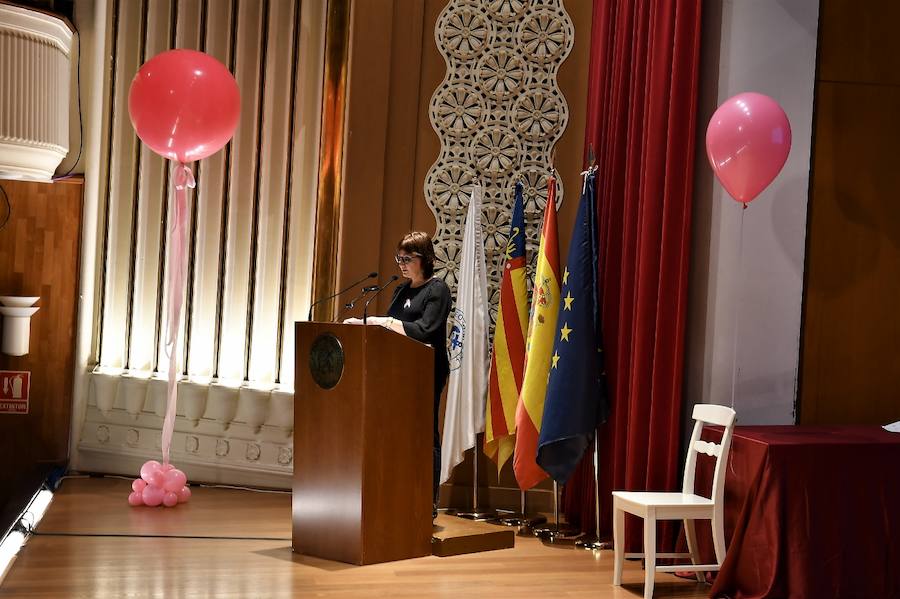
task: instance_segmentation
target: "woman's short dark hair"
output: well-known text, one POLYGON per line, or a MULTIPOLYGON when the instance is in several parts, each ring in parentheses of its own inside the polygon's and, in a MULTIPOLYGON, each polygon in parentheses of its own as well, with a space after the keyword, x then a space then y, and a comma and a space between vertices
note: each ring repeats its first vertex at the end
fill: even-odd
POLYGON ((431 237, 425 232, 417 231, 413 231, 404 236, 397 245, 397 251, 402 250, 408 254, 415 254, 421 257, 421 261, 424 277, 429 279, 433 274, 435 258, 435 254, 431 237))

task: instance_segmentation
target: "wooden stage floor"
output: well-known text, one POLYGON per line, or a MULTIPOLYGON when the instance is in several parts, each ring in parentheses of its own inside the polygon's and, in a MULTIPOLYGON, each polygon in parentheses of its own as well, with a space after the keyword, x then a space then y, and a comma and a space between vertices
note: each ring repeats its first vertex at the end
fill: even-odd
MULTIPOLYGON (((290 550, 291 518, 290 495, 211 488, 195 488, 191 502, 174 509, 128 507, 126 500, 130 483, 121 479, 95 478, 64 480, 35 535, 28 540, 0 586, 0 597, 79 597, 102 598, 141 597, 417 597, 590 597, 595 599, 643 597, 643 573, 638 562, 626 562, 623 587, 612 587, 612 551, 593 552, 543 544, 535 538, 516 537, 516 548, 448 557, 431 557, 360 567, 295 554, 290 550)), ((710 586, 657 573, 654 598, 707 598, 710 586)))

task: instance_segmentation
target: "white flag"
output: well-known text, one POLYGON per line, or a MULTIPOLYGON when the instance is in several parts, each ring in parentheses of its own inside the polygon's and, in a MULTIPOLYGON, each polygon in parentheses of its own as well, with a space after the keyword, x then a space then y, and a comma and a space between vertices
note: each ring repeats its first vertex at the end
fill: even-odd
POLYGON ((452 323, 449 341, 450 374, 442 441, 440 482, 446 482, 455 466, 462 461, 464 451, 475 446, 477 433, 485 431, 485 404, 489 378, 489 321, 487 280, 481 219, 482 188, 478 186, 473 189, 468 208, 458 279, 456 305, 451 313, 452 323))

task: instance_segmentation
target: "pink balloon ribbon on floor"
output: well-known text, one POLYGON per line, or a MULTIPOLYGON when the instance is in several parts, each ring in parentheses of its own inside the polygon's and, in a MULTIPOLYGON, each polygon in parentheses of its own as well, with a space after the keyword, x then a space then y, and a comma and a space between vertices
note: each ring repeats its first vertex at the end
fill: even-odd
POLYGON ((167 315, 165 349, 169 362, 166 412, 161 433, 162 463, 151 459, 141 466, 140 478, 133 481, 128 501, 131 506, 173 506, 188 501, 191 495, 185 474, 169 462, 176 415, 178 370, 177 357, 182 308, 186 285, 186 259, 188 204, 188 190, 195 187, 194 174, 186 163, 207 157, 225 146, 234 134, 240 113, 240 98, 236 82, 227 68, 214 58, 201 52, 178 49, 164 52, 147 61, 136 74, 129 92, 129 114, 138 137, 156 153, 175 162, 172 175, 174 194, 170 209, 171 221, 166 264, 167 294, 167 315))

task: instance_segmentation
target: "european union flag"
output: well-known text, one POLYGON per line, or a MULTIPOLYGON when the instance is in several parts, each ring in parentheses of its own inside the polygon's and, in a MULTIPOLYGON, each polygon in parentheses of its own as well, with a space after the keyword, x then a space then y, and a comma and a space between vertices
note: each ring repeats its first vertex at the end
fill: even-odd
POLYGON ((607 418, 608 401, 603 370, 597 279, 598 275, 598 237, 594 205, 595 172, 591 170, 586 175, 563 277, 557 323, 558 330, 555 339, 538 446, 537 463, 559 483, 567 482, 594 437, 597 426, 607 418))

